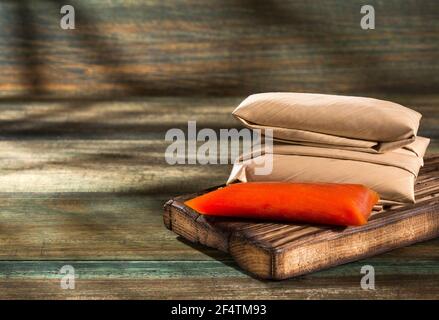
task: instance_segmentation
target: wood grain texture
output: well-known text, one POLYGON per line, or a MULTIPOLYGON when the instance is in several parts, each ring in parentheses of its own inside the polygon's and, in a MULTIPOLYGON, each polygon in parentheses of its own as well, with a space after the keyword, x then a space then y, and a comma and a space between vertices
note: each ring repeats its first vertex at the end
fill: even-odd
MULTIPOLYGON (((196 120, 198 129, 211 128, 218 134, 221 128, 241 128, 239 122, 232 117, 230 113, 242 98, 238 98, 154 98, 135 100, 106 102, 98 101, 58 101, 0 102, 0 146, 2 153, 0 160, 0 192, 137 192, 173 196, 183 191, 188 193, 224 183, 231 169, 231 165, 209 165, 206 171, 206 166, 196 165, 182 165, 170 166, 165 162, 164 154, 169 143, 163 140, 168 129, 179 128, 187 133, 187 121, 196 120)), ((439 119, 436 105, 439 105, 439 96, 420 96, 397 95, 388 97, 393 100, 404 103, 421 112, 423 116, 420 133, 433 139, 427 152, 439 152, 439 119)))
MULTIPOLYGON (((439 152, 439 95, 438 4, 436 0, 368 1, 377 10, 377 30, 365 32, 359 28, 361 0, 279 1, 213 0, 208 3, 195 0, 87 0, 70 0, 76 9, 76 31, 59 29, 60 7, 66 3, 56 0, 5 0, 0 3, 0 186, 0 298, 50 298, 71 299, 94 298, 276 298, 438 298, 438 240, 399 249, 370 259, 282 282, 260 282, 241 272, 228 255, 219 251, 188 243, 162 227, 161 204, 176 194, 191 193, 225 182, 231 166, 167 165, 163 157, 167 144, 163 137, 169 128, 186 128, 188 120, 197 120, 198 126, 214 129, 240 127, 229 113, 246 95, 260 91, 298 91, 368 95, 401 103, 419 111, 424 115, 420 133, 434 139, 428 152, 439 152), (57 272, 63 263, 73 264, 79 272, 78 288, 72 291, 60 290, 57 272), (359 270, 362 264, 373 264, 377 271, 377 290, 369 292, 359 289, 359 270)), ((219 244, 222 235, 203 231, 197 236, 219 244)))
POLYGON ((384 210, 372 216, 366 225, 347 228, 309 225, 305 224, 264 222, 241 219, 210 217, 201 215, 184 204, 187 199, 192 199, 194 195, 184 196, 165 203, 164 221, 167 227, 188 240, 229 252, 235 260, 243 269, 260 278, 280 280, 316 271, 371 256, 403 246, 430 239, 439 236, 439 155, 425 158, 425 166, 421 169, 415 191, 417 203, 384 210))
POLYGON ((188 96, 212 95, 221 96, 245 95, 263 91, 297 91, 335 93, 387 93, 392 92, 437 93, 439 86, 439 5, 436 0, 368 1, 376 10, 376 30, 362 30, 360 26, 362 0, 316 0, 307 2, 276 0, 211 0, 208 4, 197 0, 174 0, 170 1, 146 0, 73 0, 68 3, 76 7, 76 30, 63 30, 59 27, 60 9, 65 3, 59 0, 21 1, 7 0, 1 2, 0 19, 0 95, 8 98, 45 96, 74 97, 167 96, 171 95, 188 96))
MULTIPOLYGON (((187 120, 196 120, 199 128, 213 128, 217 133, 220 128, 241 127, 229 114, 244 96, 223 98, 181 97, 163 97, 109 101, 97 99, 57 99, 43 98, 26 100, 10 99, 0 101, 0 288, 0 298, 66 299, 103 298, 117 299, 169 298, 247 298, 251 299, 376 298, 438 298, 439 240, 432 240, 324 271, 280 282, 259 281, 244 273, 227 253, 188 242, 165 228, 161 217, 163 202, 177 194, 190 193, 224 183, 231 169, 230 165, 190 165, 168 166, 163 157, 168 144, 163 138, 170 127, 186 130, 187 120), (58 272, 63 264, 72 264, 78 272, 77 289, 69 291, 60 289, 58 272), (373 292, 360 289, 360 267, 367 263, 376 267, 377 287, 373 292)), ((383 94, 379 97, 394 100, 414 108, 424 114, 420 133, 433 138, 429 153, 438 152, 438 95, 383 94)), ((214 240, 211 233, 205 232, 198 235, 218 242, 220 235, 214 240)), ((425 179, 425 187, 432 181, 425 179)))
POLYGON ((5 261, 0 263, 1 298, 56 299, 234 299, 240 298, 255 299, 324 299, 345 297, 352 299, 397 299, 412 298, 437 299, 439 280, 439 267, 437 250, 423 255, 418 253, 430 250, 438 245, 438 240, 405 248, 371 259, 361 261, 300 277, 283 281, 261 281, 250 277, 238 269, 234 262, 210 261, 25 261, 5 261), (376 273, 376 290, 362 290, 360 286, 361 275, 360 268, 366 264, 374 266, 376 273), (74 290, 61 290, 60 285, 61 276, 58 271, 67 263, 75 268, 76 281, 74 290))

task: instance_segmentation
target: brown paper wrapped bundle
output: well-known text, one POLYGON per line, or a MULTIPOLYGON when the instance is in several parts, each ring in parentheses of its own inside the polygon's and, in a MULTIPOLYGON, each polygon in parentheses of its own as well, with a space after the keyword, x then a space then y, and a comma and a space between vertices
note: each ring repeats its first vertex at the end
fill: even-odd
POLYGON ((354 150, 372 153, 380 153, 400 148, 413 142, 417 134, 421 114, 396 103, 370 98, 318 94, 298 93, 262 93, 249 96, 233 111, 233 115, 246 126, 253 129, 272 129, 274 139, 278 141, 312 146, 354 150))
POLYGON ((376 191, 380 196, 384 203, 401 203, 414 202, 414 184, 420 168, 423 164, 423 157, 430 140, 422 137, 417 137, 415 141, 405 147, 381 154, 373 154, 349 150, 322 148, 288 144, 275 144, 272 150, 255 150, 252 154, 242 156, 236 162, 227 183, 238 181, 243 182, 263 182, 272 181, 318 183, 339 183, 362 184, 376 191), (255 170, 258 166, 265 165, 264 161, 272 161, 272 173, 265 175, 256 175, 255 170))
POLYGON ((414 184, 420 168, 423 164, 423 158, 430 139, 417 136, 421 114, 396 103, 370 98, 319 94, 278 92, 254 94, 245 99, 233 112, 234 116, 250 129, 270 130, 276 142, 272 150, 256 150, 253 154, 242 157, 235 164, 228 183, 236 181, 246 182, 251 181, 279 181, 321 183, 347 183, 362 184, 376 191, 385 202, 399 203, 414 202, 414 184), (266 161, 272 161, 272 171, 268 174, 258 176, 256 168, 266 161))

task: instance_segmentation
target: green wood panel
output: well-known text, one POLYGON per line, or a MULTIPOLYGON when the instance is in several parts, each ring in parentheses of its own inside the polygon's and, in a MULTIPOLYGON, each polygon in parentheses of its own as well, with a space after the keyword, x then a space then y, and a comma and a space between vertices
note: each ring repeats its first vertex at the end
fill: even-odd
MULTIPOLYGON (((165 134, 168 129, 177 128, 187 131, 187 124, 189 120, 197 121, 197 128, 212 128, 218 133, 220 128, 242 128, 241 124, 230 114, 246 96, 238 97, 151 97, 107 100, 95 99, 59 99, 43 98, 27 100, 0 99, 0 121, 1 137, 5 140, 23 141, 28 140, 107 140, 147 140, 148 147, 157 152, 163 152, 166 148, 164 141, 165 134)), ((418 111, 423 115, 419 134, 435 139, 439 137, 439 97, 438 93, 426 95, 408 94, 381 94, 373 94, 371 97, 393 101, 418 111)), ((59 143, 58 147, 63 148, 63 144, 59 143)))
POLYGON ((151 298, 168 299, 177 298, 184 299, 199 298, 203 299, 234 298, 263 299, 289 299, 348 298, 352 299, 371 298, 437 298, 439 291, 439 268, 437 256, 424 260, 419 259, 415 261, 404 259, 398 260, 382 258, 384 254, 381 258, 365 260, 312 274, 284 281, 261 281, 250 277, 238 270, 234 264, 217 261, 125 261, 121 262, 67 261, 44 261, 0 262, 0 282, 2 286, 0 298, 30 298, 34 299, 63 298, 79 299, 84 298, 109 298, 140 299, 151 298), (360 286, 361 268, 364 264, 374 265, 376 274, 376 290, 362 290, 360 286), (74 290, 61 290, 59 269, 66 264, 72 265, 75 269, 76 279, 74 290))
MULTIPOLYGON (((216 129, 233 127, 238 124, 229 114, 240 99, 236 98, 156 98, 139 101, 122 101, 108 102, 86 101, 81 105, 73 107, 67 101, 13 102, 1 102, 0 118, 4 140, 0 141, 1 156, 0 163, 0 258, 16 260, 37 259, 204 259, 204 250, 198 251, 175 239, 175 235, 164 229, 161 216, 163 203, 169 198, 178 194, 188 193, 224 183, 230 171, 231 165, 167 165, 163 154, 168 144, 164 139, 166 130, 173 127, 185 129, 188 120, 197 120, 200 128, 208 127, 216 129)), ((396 96, 391 98, 414 107, 424 114, 422 130, 431 137, 437 137, 437 115, 435 107, 439 100, 437 96, 424 97, 414 96, 396 96)), ((438 146, 434 139, 429 151, 437 151, 438 146)), ((209 254, 225 258, 222 254, 206 249, 209 254)))
POLYGON ((89 192, 81 194, 22 194, 0 194, 0 259, 4 260, 93 259, 107 260, 116 259, 159 259, 185 259, 200 260, 222 258, 226 256, 216 250, 189 245, 164 227, 162 217, 162 206, 166 199, 159 196, 152 196, 145 194, 102 194, 89 192))
MULTIPOLYGON (((185 129, 188 120, 197 120, 199 128, 208 127, 216 130, 238 126, 230 113, 243 97, 218 98, 165 97, 120 101, 45 99, 23 101, 11 99, 0 101, 1 154, 0 159, 0 298, 279 298, 437 298, 439 285, 439 239, 397 250, 369 259, 283 282, 265 282, 254 279, 241 271, 225 253, 185 242, 163 227, 161 206, 169 197, 198 190, 224 182, 230 170, 230 165, 194 165, 168 166, 163 158, 167 144, 164 140, 165 131, 174 127, 185 129), (72 291, 60 290, 58 270, 63 264, 72 264, 78 272, 77 288, 72 291), (361 290, 359 269, 364 263, 376 266, 377 290, 372 292, 361 290)), ((379 96, 413 107, 424 115, 420 133, 435 138, 428 152, 438 151, 438 95, 386 95, 379 96)))
MULTIPOLYGON (((187 131, 187 120, 196 120, 199 129, 207 127, 217 131, 221 128, 240 127, 237 121, 229 114, 241 99, 235 98, 226 99, 218 98, 199 99, 193 98, 160 98, 141 101, 92 102, 88 101, 73 107, 67 102, 1 102, 0 122, 1 134, 4 138, 0 143, 2 154, 0 158, 0 192, 119 192, 126 193, 131 192, 149 195, 165 195, 169 197, 177 194, 188 193, 225 183, 232 165, 178 165, 170 166, 165 162, 164 153, 169 143, 164 140, 165 134, 168 129, 176 127, 187 131)), ((424 115, 420 133, 433 139, 428 152, 438 151, 439 126, 436 106, 439 102, 439 96, 422 97, 416 96, 396 96, 391 98, 414 108, 424 115)))
POLYGON ((68 2, 76 7, 77 29, 66 31, 59 28, 60 8, 65 2, 59 0, 23 1, 6 0, 0 3, 0 95, 6 97, 38 96, 42 95, 88 97, 174 95, 242 95, 262 91, 307 91, 331 93, 346 93, 407 92, 421 94, 439 92, 439 3, 435 0, 407 0, 367 1, 376 9, 376 29, 364 31, 360 26, 362 0, 325 0, 303 1, 265 0, 214 0, 207 2, 195 0, 146 1, 96 0, 73 0, 68 2))
MULTIPOLYGON (((228 261, 232 259, 225 253, 199 245, 193 245, 164 228, 162 217, 162 206, 165 200, 157 196, 153 197, 142 194, 105 194, 95 193, 73 194, 62 193, 58 194, 4 194, 0 195, 0 260, 145 260, 215 260, 228 261)), ((439 259, 438 241, 433 241, 421 245, 414 249, 398 250, 399 254, 393 256, 397 260, 418 260, 439 259)))

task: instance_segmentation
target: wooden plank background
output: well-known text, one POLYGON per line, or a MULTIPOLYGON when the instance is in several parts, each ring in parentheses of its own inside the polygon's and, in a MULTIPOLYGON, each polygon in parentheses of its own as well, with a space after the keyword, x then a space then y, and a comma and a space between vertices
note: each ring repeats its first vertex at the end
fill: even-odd
MULTIPOLYGON (((188 243, 165 228, 162 219, 162 206, 166 200, 178 194, 194 192, 224 182, 230 171, 231 165, 167 165, 163 154, 168 144, 164 139, 166 130, 175 126, 183 129, 189 119, 196 120, 199 127, 225 128, 239 126, 230 113, 239 98, 165 98, 161 97, 130 101, 86 102, 76 105, 66 102, 2 102, 0 117, 2 136, 0 145, 0 297, 7 298, 266 298, 437 298, 439 285, 439 241, 435 240, 396 250, 370 259, 282 282, 266 282, 255 279, 240 270, 228 255, 208 248, 188 243), (374 265, 377 277, 376 291, 365 291, 360 288, 360 268, 366 264, 374 265), (59 270, 65 263, 75 267, 77 278, 75 290, 61 290, 59 270)), ((422 133, 437 133, 437 119, 434 107, 439 104, 439 97, 397 96, 393 99, 409 101, 426 116, 422 133)), ((429 152, 439 152, 438 144, 434 142, 429 152)))
POLYGON ((352 94, 403 93, 438 93, 439 85, 439 4, 436 0, 369 0, 366 4, 374 5, 376 12, 376 30, 361 30, 360 25, 362 0, 324 0, 302 1, 267 0, 171 0, 167 1, 137 0, 74 0, 67 2, 76 8, 76 30, 63 30, 59 27, 61 0, 3 0, 0 5, 0 92, 3 97, 40 96, 106 98, 119 95, 136 96, 197 96, 201 95, 242 96, 261 91, 299 91, 352 94))
POLYGON ((75 0, 68 2, 76 7, 77 30, 63 31, 59 27, 61 0, 21 1, 4 0, 0 7, 0 298, 343 298, 437 298, 439 294, 439 241, 435 240, 401 249, 369 259, 283 282, 265 282, 249 277, 224 253, 187 243, 163 227, 162 204, 171 197, 224 183, 230 171, 231 165, 167 165, 164 158, 166 131, 171 128, 186 128, 188 120, 196 120, 199 128, 240 128, 229 112, 247 95, 254 92, 275 90, 359 94, 392 100, 416 109, 424 115, 420 133, 433 139, 429 152, 439 152, 439 40, 438 2, 434 0, 367 1, 376 7, 377 30, 362 31, 359 26, 361 1, 275 1, 217 0, 205 1, 75 0), (59 270, 64 263, 74 265, 78 276, 75 290, 61 290, 59 270), (376 266, 376 291, 365 291, 360 288, 360 267, 366 264, 376 266))

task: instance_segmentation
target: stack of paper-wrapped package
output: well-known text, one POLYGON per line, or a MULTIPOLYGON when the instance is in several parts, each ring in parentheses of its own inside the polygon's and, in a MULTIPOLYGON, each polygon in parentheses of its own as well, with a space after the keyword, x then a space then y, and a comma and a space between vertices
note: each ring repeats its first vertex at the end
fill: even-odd
POLYGON ((273 149, 253 150, 253 158, 247 155, 237 160, 234 166, 228 182, 273 181, 322 183, 347 183, 362 184, 376 191, 380 196, 383 203, 415 203, 414 184, 419 171, 423 164, 423 157, 430 140, 417 135, 421 114, 397 103, 369 98, 316 94, 294 93, 262 93, 249 96, 234 110, 233 115, 249 128, 258 129, 263 133, 270 128, 274 139, 273 149), (273 169, 267 174, 256 174, 255 169, 269 154, 273 169))

